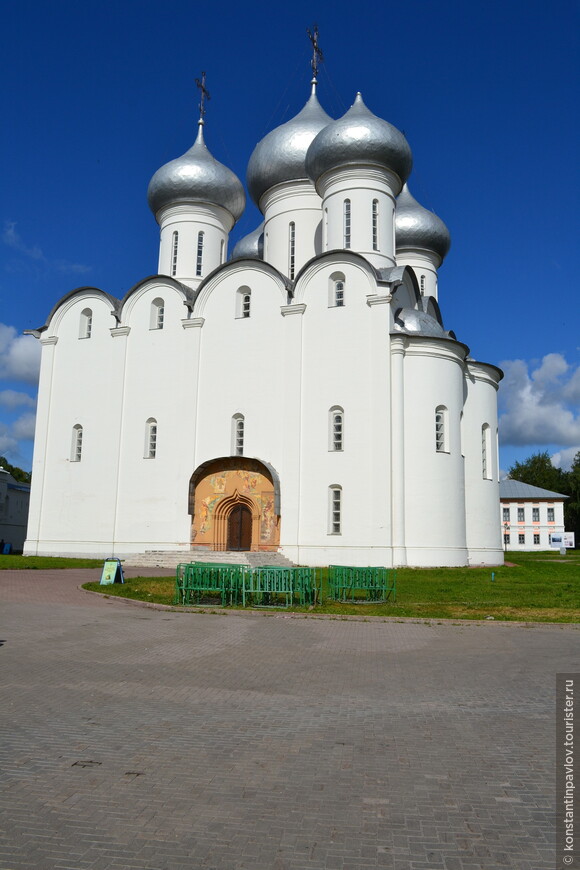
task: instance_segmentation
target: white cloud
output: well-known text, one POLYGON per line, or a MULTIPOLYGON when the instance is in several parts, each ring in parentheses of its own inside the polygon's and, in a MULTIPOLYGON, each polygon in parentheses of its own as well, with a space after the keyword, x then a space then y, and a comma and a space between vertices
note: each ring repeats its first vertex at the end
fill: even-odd
POLYGON ((551 456, 551 461, 552 465, 565 471, 569 471, 573 461, 577 453, 580 452, 580 443, 575 446, 563 449, 557 452, 551 456))
MULTIPOLYGON (((61 259, 53 260, 48 259, 39 246, 26 244, 16 229, 17 224, 13 221, 5 221, 2 238, 3 243, 17 252, 27 259, 33 261, 37 264, 43 266, 47 269, 54 269, 60 272, 76 274, 84 274, 91 271, 91 267, 61 259)), ((9 268, 14 271, 14 265, 9 268)))
POLYGON ((40 363, 40 345, 37 339, 31 336, 20 336, 14 327, 0 323, 0 378, 9 378, 33 384, 37 383, 38 379, 40 363))
POLYGON ((506 374, 499 391, 500 420, 499 426, 502 445, 526 446, 551 445, 556 444, 571 448, 580 442, 580 416, 578 405, 580 398, 580 367, 572 368, 561 354, 553 353, 545 355, 539 364, 531 364, 523 360, 510 360, 500 363, 506 374))
POLYGON ((11 429, 14 436, 19 440, 31 440, 34 438, 35 428, 35 424, 36 414, 29 412, 20 417, 12 424, 11 429))
POLYGON ((0 406, 8 410, 14 410, 20 407, 36 407, 36 400, 26 393, 16 391, 11 389, 10 389, 0 391, 0 406))

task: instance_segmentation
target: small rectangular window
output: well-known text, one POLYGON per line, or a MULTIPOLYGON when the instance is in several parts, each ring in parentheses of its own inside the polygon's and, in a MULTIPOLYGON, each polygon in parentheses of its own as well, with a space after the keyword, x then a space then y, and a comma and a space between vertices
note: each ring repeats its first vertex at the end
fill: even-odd
POLYGON ((534 534, 533 537, 533 541, 534 545, 539 545, 540 543, 540 535, 538 534, 534 534))
POLYGON ((532 510, 532 521, 535 522, 540 522, 539 507, 533 507, 532 510))
POLYGON ((339 487, 330 487, 330 534, 341 534, 341 496, 342 492, 339 487))
POLYGON ((378 200, 374 199, 372 203, 372 244, 374 252, 379 250, 378 239, 378 200))
POLYGON ((518 542, 520 545, 524 545, 525 543, 525 534, 519 534, 518 537, 518 542))
POLYGON ((198 234, 197 248, 196 263, 196 276, 202 276, 203 256, 203 250, 204 234, 202 230, 198 234))
POLYGON ((517 519, 518 523, 524 522, 525 518, 524 508, 522 507, 518 507, 517 512, 517 519))
POLYGON ((344 200, 344 211, 343 215, 344 223, 344 249, 350 249, 351 245, 351 203, 350 199, 344 200))
POLYGON ((554 522, 555 520, 555 511, 554 507, 548 507, 547 510, 547 521, 550 522, 554 522))
POLYGON ((510 535, 509 533, 505 533, 504 536, 504 546, 508 546, 510 543, 510 535))
POLYGON ((510 520, 510 508, 508 507, 504 507, 502 511, 502 516, 503 522, 509 522, 510 520))

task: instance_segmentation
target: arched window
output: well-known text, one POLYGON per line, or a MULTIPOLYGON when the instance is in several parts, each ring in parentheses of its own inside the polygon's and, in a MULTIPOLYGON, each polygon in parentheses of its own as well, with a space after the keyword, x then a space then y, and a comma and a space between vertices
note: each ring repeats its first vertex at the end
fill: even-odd
POLYGON ((82 457, 83 431, 83 427, 79 424, 74 424, 72 432, 71 457, 71 462, 80 462, 82 457))
POLYGON ((236 295, 236 310, 235 314, 236 318, 249 318, 251 314, 251 289, 246 286, 238 288, 236 295))
POLYGON ((178 231, 174 231, 172 237, 172 256, 171 275, 174 276, 177 274, 177 268, 178 246, 178 231))
POLYGON ((295 276, 295 223, 290 221, 289 228, 289 276, 292 281, 295 276))
POLYGON ((343 307, 345 304, 345 275, 339 272, 336 272, 331 275, 329 279, 328 292, 328 303, 329 307, 343 307))
POLYGON ((420 290, 422 295, 424 294, 425 290, 425 276, 424 274, 420 276, 420 290))
POLYGON ((489 424, 484 424, 482 427, 482 475, 483 479, 492 480, 491 465, 491 432, 489 424))
POLYGON ((324 247, 326 251, 328 248, 328 209, 327 206, 324 210, 324 247))
POLYGON ((156 457, 157 447, 157 443, 158 427, 156 419, 150 418, 146 421, 145 432, 145 443, 144 458, 153 459, 156 457))
POLYGON ((329 451, 342 451, 344 448, 344 410, 339 406, 333 406, 329 412, 329 451))
POLYGON ((150 319, 150 329, 163 329, 164 325, 164 300, 161 298, 155 298, 151 304, 150 319))
POLYGON ((93 316, 91 308, 87 308, 81 311, 79 329, 79 338, 90 338, 92 333, 92 324, 93 316))
POLYGON ((242 414, 238 413, 233 416, 232 421, 232 455, 242 456, 244 452, 244 438, 245 420, 242 414))
POLYGON ((374 251, 379 251, 378 230, 378 218, 379 204, 377 199, 372 200, 372 246, 374 251))
POLYGON ((203 257, 204 231, 199 231, 197 239, 197 245, 196 268, 196 276, 202 276, 203 257))
POLYGON ((345 199, 343 206, 343 225, 344 247, 346 249, 350 249, 351 245, 351 203, 350 199, 345 199))
POLYGON ((447 408, 441 405, 436 408, 435 415, 435 444, 437 452, 448 452, 447 412, 447 408))
POLYGON ((332 534, 337 535, 341 534, 342 528, 342 489, 340 485, 333 485, 329 487, 329 513, 328 534, 332 534))
POLYGON ((225 242, 222 238, 220 245, 220 264, 223 264, 225 260, 225 242))

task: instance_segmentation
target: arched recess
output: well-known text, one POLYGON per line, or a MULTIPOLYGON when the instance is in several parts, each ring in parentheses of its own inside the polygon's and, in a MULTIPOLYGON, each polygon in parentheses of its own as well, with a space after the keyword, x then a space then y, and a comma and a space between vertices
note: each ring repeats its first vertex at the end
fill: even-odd
POLYGON ((251 514, 252 522, 250 550, 255 551, 274 551, 278 549, 280 532, 280 489, 278 475, 272 467, 256 459, 239 456, 231 456, 208 461, 199 466, 191 477, 189 485, 189 512, 191 516, 191 535, 192 549, 226 550, 228 542, 228 523, 233 510, 240 505, 247 507, 251 514))

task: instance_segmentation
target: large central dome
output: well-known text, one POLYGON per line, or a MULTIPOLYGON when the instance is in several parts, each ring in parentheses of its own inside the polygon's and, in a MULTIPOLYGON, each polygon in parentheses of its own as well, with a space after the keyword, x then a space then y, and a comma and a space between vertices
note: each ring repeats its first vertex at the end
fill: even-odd
POLYGON ((264 193, 272 187, 282 182, 297 180, 308 180, 305 165, 306 154, 311 143, 317 134, 332 120, 323 109, 318 101, 314 86, 312 94, 302 110, 292 119, 268 133, 256 146, 249 161, 247 173, 247 184, 251 197, 258 206, 264 193))

